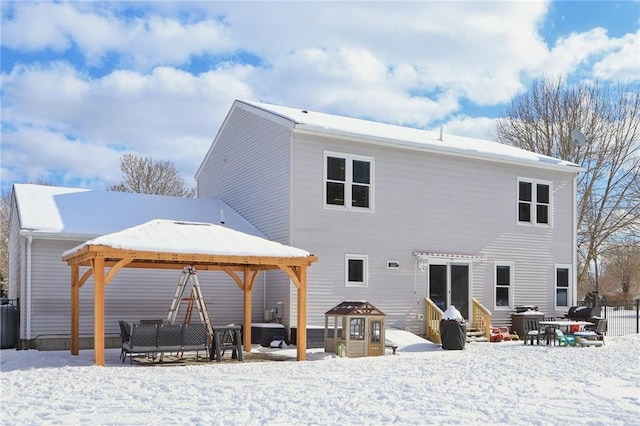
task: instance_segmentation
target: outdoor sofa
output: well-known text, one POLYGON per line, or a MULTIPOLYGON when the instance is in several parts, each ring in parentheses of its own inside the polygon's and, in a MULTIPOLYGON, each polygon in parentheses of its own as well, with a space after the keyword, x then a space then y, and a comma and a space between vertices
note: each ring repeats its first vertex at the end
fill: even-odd
POLYGON ((131 324, 121 321, 122 343, 121 359, 124 362, 128 353, 132 364, 133 354, 145 354, 155 359, 158 354, 172 352, 194 352, 205 351, 208 360, 209 342, 207 326, 203 323, 183 324, 157 324, 135 323, 131 324))

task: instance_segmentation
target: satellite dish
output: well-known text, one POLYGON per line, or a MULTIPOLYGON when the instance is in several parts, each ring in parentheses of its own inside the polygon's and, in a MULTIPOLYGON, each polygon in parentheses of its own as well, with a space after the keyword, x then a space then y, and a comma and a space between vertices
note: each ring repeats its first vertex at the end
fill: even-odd
POLYGON ((571 138, 573 143, 578 146, 581 146, 585 145, 587 141, 585 136, 584 135, 580 130, 575 129, 571 131, 571 138))

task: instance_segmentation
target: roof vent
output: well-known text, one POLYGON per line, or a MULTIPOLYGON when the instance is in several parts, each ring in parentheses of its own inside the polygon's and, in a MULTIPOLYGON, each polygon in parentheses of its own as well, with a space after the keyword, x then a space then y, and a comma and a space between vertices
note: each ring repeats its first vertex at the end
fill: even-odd
POLYGON ((309 112, 307 110, 302 110, 301 112, 306 114, 309 112))

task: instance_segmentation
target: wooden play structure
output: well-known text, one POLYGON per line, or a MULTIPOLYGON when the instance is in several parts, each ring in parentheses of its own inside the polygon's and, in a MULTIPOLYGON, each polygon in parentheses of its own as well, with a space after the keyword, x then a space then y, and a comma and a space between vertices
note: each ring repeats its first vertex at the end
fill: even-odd
POLYGON ((340 357, 380 356, 384 354, 385 346, 385 314, 373 305, 365 301, 344 301, 325 313, 324 352, 336 353, 340 357))

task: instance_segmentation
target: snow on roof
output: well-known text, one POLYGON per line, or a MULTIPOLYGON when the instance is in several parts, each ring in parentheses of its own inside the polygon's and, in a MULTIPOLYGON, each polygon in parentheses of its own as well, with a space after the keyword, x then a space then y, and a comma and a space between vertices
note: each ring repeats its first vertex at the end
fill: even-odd
POLYGON ((226 227, 249 234, 264 237, 262 233, 234 210, 220 200, 176 197, 70 188, 29 184, 15 184, 13 188, 17 205, 20 229, 35 234, 59 234, 60 238, 69 237, 84 237, 88 238, 111 233, 156 219, 216 223, 223 221, 226 227))
POLYGON ((146 223, 92 239, 64 253, 63 258, 74 253, 86 245, 99 245, 113 248, 122 249, 168 253, 177 253, 234 256, 287 257, 306 257, 311 254, 306 251, 234 230, 221 225, 206 223, 165 220, 153 220, 146 223))
POLYGON ((444 135, 441 140, 440 134, 436 132, 329 114, 302 109, 280 106, 257 102, 240 100, 236 101, 271 113, 294 122, 296 129, 305 130, 348 137, 358 137, 381 143, 408 148, 428 149, 440 152, 523 163, 536 164, 547 167, 557 167, 575 172, 580 168, 577 164, 488 140, 450 135, 444 135))

